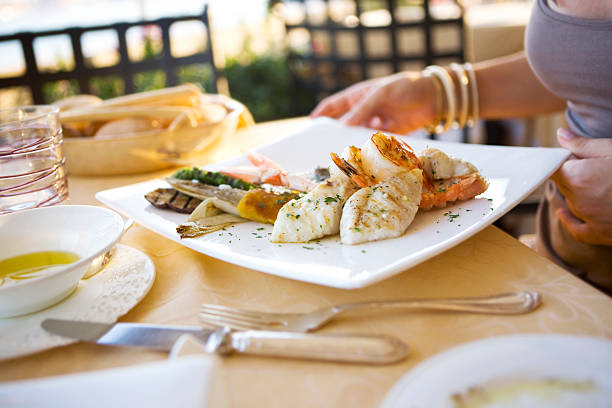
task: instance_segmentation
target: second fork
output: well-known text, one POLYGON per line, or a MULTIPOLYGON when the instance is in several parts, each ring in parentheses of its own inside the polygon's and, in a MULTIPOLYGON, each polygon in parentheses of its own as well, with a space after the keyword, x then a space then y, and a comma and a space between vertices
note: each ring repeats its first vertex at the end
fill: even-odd
POLYGON ((218 327, 225 326, 235 329, 244 330, 252 330, 256 329, 286 331, 305 332, 317 329, 339 314, 350 311, 363 310, 370 310, 383 308, 413 310, 429 310, 497 314, 519 314, 528 312, 537 308, 542 301, 538 292, 520 291, 482 297, 476 297, 432 299, 395 300, 372 301, 344 304, 321 308, 308 313, 271 313, 247 310, 235 309, 219 305, 203 304, 200 310, 200 318, 202 322, 218 327))

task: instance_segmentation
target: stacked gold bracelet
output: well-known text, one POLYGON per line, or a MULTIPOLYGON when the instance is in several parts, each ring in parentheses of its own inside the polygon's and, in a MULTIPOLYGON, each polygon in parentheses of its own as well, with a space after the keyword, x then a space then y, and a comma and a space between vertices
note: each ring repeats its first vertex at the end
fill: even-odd
POLYGON ((479 113, 479 98, 477 85, 475 73, 471 64, 470 63, 466 63, 463 65, 468 76, 469 81, 471 106, 471 111, 468 117, 467 126, 471 127, 475 126, 478 121, 479 113))
POLYGON ((436 87, 437 113, 433 124, 426 127, 427 132, 438 134, 447 130, 452 126, 454 128, 462 128, 466 125, 472 127, 477 123, 479 106, 476 79, 473 68, 469 63, 461 64, 451 63, 448 69, 443 68, 439 66, 429 66, 421 73, 425 77, 431 77, 436 87), (457 101, 457 88, 459 91, 459 101, 457 101))

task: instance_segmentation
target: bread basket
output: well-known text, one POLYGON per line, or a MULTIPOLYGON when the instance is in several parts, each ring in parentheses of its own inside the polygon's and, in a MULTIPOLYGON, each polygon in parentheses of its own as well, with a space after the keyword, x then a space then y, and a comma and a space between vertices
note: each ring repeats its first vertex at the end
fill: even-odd
POLYGON ((205 94, 201 96, 203 102, 217 104, 225 109, 226 113, 213 121, 203 121, 194 126, 183 126, 172 129, 166 128, 112 135, 103 139, 92 137, 64 137, 64 150, 68 175, 73 176, 106 176, 150 172, 174 166, 185 159, 190 154, 202 151, 220 138, 231 137, 239 125, 252 123, 252 117, 244 105, 223 95, 205 94))

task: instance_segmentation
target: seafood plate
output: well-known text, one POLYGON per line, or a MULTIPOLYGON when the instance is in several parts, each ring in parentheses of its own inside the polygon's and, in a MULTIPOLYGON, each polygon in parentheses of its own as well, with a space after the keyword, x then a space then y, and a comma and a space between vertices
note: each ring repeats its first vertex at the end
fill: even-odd
POLYGON ((364 143, 363 148, 348 145, 340 156, 331 152, 332 162, 323 180, 316 180, 316 173, 309 177, 288 173, 272 160, 256 152, 246 153, 253 166, 223 168, 217 171, 209 171, 195 167, 182 169, 166 180, 176 194, 168 201, 173 192, 168 189, 158 189, 144 196, 153 206, 190 213, 189 223, 176 227, 181 238, 195 238, 246 220, 274 224, 269 241, 279 243, 303 243, 340 233, 342 244, 356 244, 401 236, 413 221, 419 209, 443 208, 457 201, 469 200, 486 191, 488 184, 473 164, 450 156, 435 148, 426 148, 418 157, 408 144, 392 135, 376 132, 364 143), (184 196, 185 206, 174 207, 173 203, 184 196), (196 208, 191 205, 194 199, 199 202, 196 208))
MULTIPOLYGON (((409 153, 404 156, 422 162, 412 168, 408 163, 399 171, 380 157, 375 161, 377 144, 372 141, 373 130, 346 127, 330 119, 318 119, 301 131, 258 149, 253 159, 243 156, 205 167, 211 173, 227 172, 234 178, 239 173, 254 173, 251 180, 241 179, 257 187, 234 194, 234 212, 220 209, 204 195, 196 199, 172 193, 173 202, 162 205, 193 206, 183 213, 153 206, 144 196, 158 189, 173 188, 167 180, 159 179, 100 192, 96 196, 99 200, 157 233, 204 254, 252 269, 293 279, 346 289, 366 286, 408 269, 456 245, 485 228, 517 204, 554 172, 568 155, 564 149, 523 148, 459 144, 413 138, 391 138, 391 134, 381 136, 378 145, 396 141, 409 153), (255 171, 253 161, 261 156, 277 162, 280 169, 255 171), (329 166, 329 178, 322 184, 307 176, 318 166, 329 166), (181 239, 177 226, 186 226, 185 232, 195 237, 181 239), (466 200, 464 194, 472 194, 484 185, 487 190, 466 200), (330 153, 336 152, 341 166, 333 165, 330 153), (199 228, 215 230, 196 237, 199 228), (187 228, 198 224, 197 219, 209 220, 196 228, 187 228), (438 160, 441 154, 453 159, 449 162, 438 160), (385 196, 393 196, 401 205, 388 200, 385 196), (369 177, 374 184, 361 186, 369 177), (414 152, 402 143, 408 142, 414 152), (217 222, 228 224, 218 228, 217 222)), ((170 181, 189 189, 194 179, 170 181)), ((220 184, 217 189, 228 189, 220 184)))

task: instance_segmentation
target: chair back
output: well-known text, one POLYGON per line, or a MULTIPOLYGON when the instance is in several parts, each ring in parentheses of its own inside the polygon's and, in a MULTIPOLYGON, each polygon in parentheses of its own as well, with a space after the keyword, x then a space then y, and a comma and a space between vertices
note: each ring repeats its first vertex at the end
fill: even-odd
POLYGON ((77 88, 76 93, 85 94, 92 93, 92 79, 114 77, 123 82, 123 93, 127 94, 139 91, 135 78, 144 72, 160 70, 164 73, 162 80, 155 83, 154 87, 178 85, 179 81, 178 70, 183 67, 196 66, 206 66, 209 77, 209 92, 217 92, 217 84, 219 77, 213 58, 213 47, 207 6, 200 15, 194 15, 162 18, 158 19, 84 27, 77 27, 37 32, 25 32, 0 36, 0 43, 18 41, 23 52, 25 67, 24 75, 0 78, 0 89, 14 87, 28 87, 31 93, 32 101, 36 104, 43 104, 53 102, 44 93, 45 84, 66 80, 73 82, 77 88), (64 69, 54 72, 40 71, 34 44, 36 39, 64 34, 69 37, 74 64, 70 64, 72 69, 64 69), (115 31, 118 41, 118 61, 115 65, 100 67, 91 66, 86 60, 83 51, 82 37, 88 33, 104 31, 115 31), (204 50, 188 56, 174 56, 171 51, 171 27, 175 22, 200 21, 205 26, 206 37, 204 50), (161 50, 152 57, 135 61, 129 57, 127 36, 128 30, 133 27, 150 27, 158 27, 161 41, 161 50))

